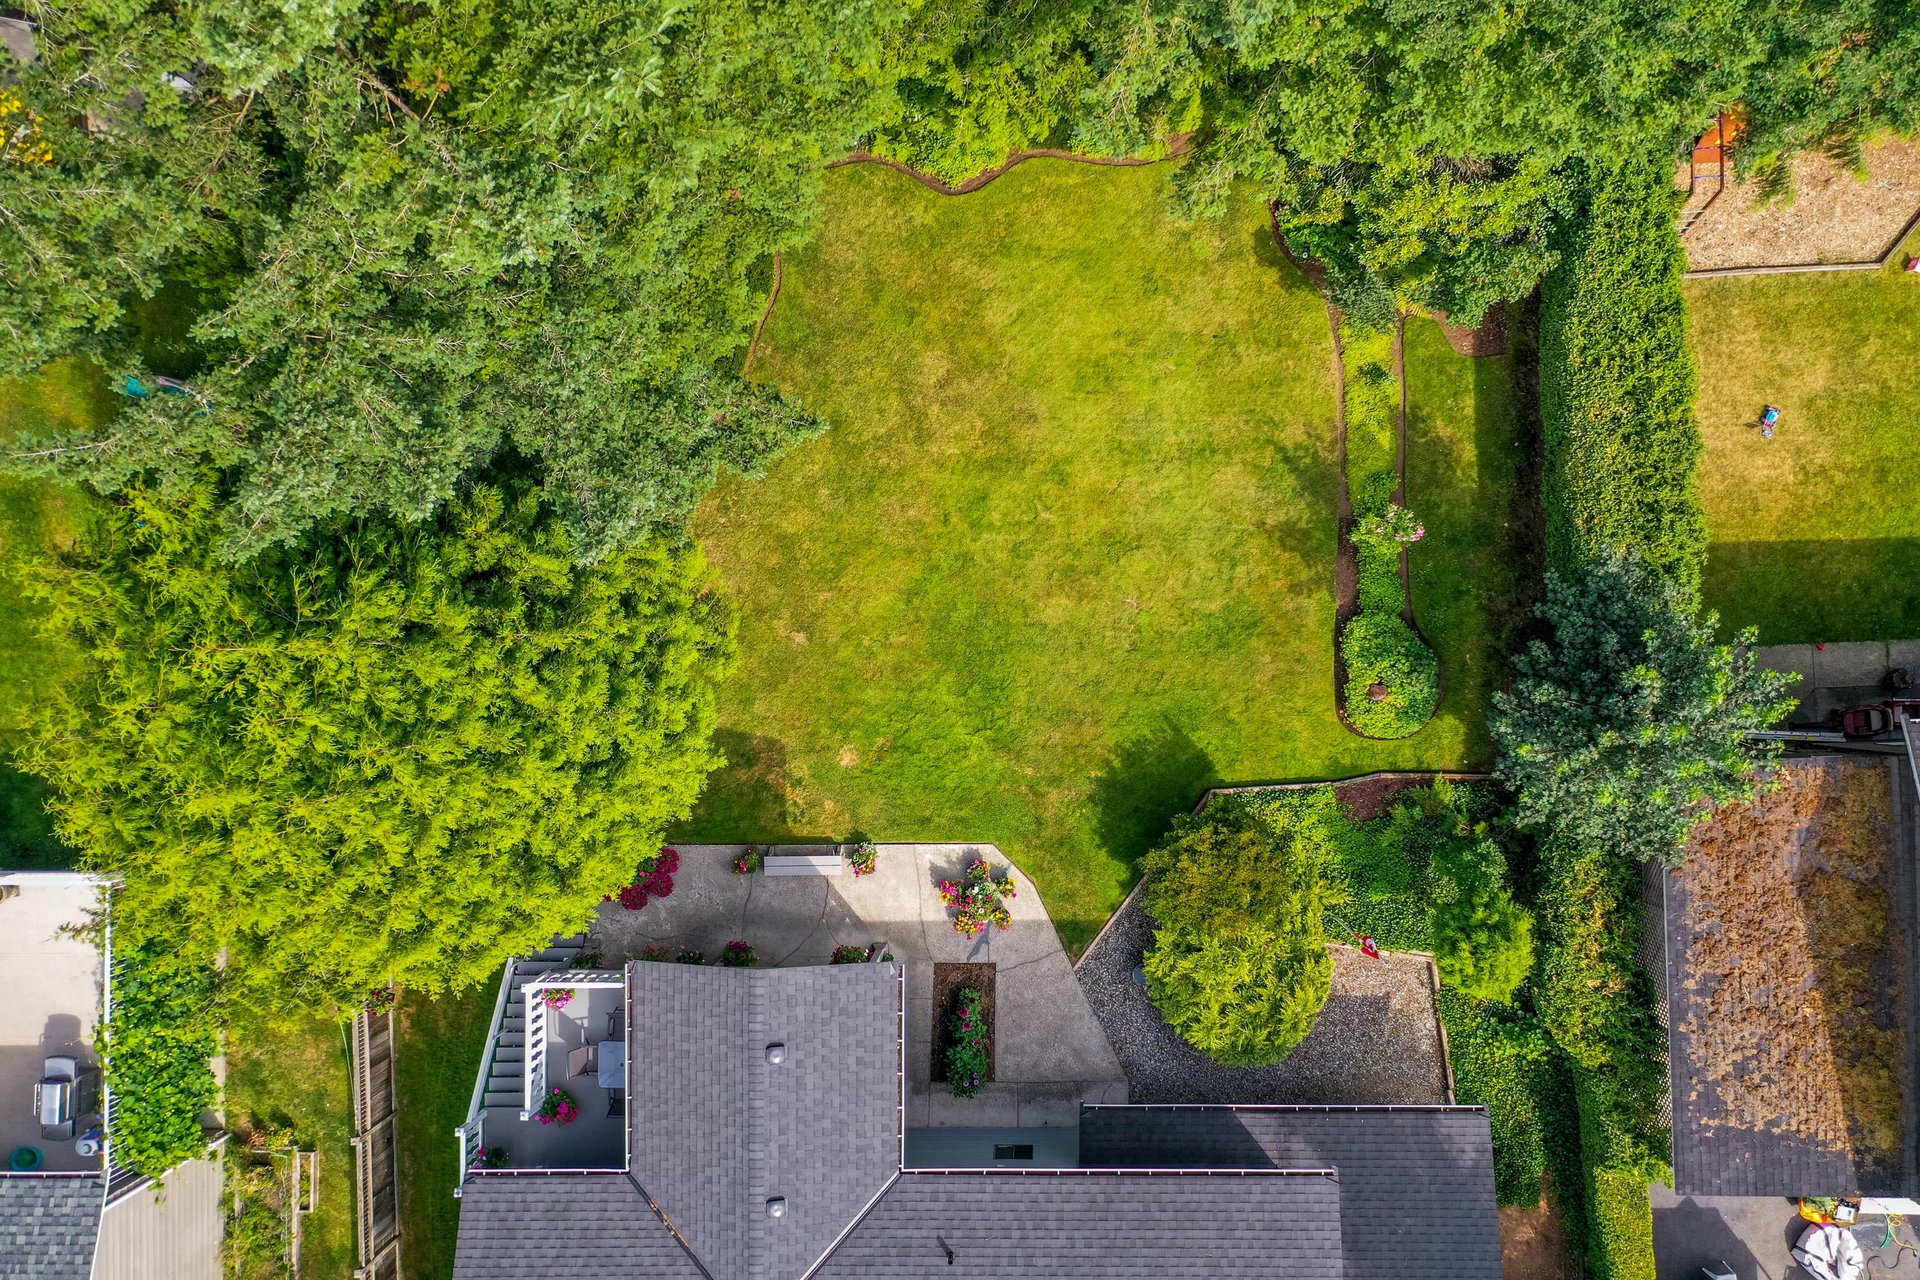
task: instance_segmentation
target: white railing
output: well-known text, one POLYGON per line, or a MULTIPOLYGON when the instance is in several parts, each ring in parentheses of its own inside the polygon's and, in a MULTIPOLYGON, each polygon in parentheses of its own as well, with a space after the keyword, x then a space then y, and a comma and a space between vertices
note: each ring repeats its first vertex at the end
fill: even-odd
POLYGON ((525 1037, 524 1077, 525 1089, 520 1120, 529 1120, 546 1094, 546 1051, 548 1011, 539 991, 530 983, 524 990, 526 1030, 525 1037))
POLYGON ((468 1123, 475 1123, 480 1116, 503 1029, 504 1018, 511 996, 515 974, 515 962, 510 959, 505 964, 486 1043, 467 1115, 468 1123))
POLYGON ((483 1117, 476 1115, 455 1129, 455 1134, 459 1153, 457 1166, 458 1178, 454 1194, 457 1198, 461 1196, 463 1187, 469 1173, 481 1160, 484 1152, 483 1117))

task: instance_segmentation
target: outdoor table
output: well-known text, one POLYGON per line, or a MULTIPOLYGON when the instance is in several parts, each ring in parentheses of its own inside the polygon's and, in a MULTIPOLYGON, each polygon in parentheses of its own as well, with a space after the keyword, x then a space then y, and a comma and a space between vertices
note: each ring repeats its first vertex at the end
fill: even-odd
POLYGON ((624 1089, 626 1057, 624 1040, 605 1040, 598 1045, 598 1084, 607 1089, 624 1089))

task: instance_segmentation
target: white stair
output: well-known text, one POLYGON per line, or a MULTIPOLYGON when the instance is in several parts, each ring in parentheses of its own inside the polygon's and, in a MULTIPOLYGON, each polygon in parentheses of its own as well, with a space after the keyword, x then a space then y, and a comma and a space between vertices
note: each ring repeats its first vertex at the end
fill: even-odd
POLYGON ((484 1108, 519 1113, 524 1105, 527 1031, 526 982, 570 967, 585 947, 585 934, 558 939, 534 955, 514 962, 507 1003, 498 1032, 492 1043, 482 1104, 484 1108))

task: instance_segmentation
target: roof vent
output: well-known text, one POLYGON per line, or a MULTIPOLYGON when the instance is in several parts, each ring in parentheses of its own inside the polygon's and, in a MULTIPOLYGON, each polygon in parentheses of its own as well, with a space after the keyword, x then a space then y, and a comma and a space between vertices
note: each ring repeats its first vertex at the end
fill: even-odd
POLYGON ((783 1063, 786 1059, 786 1048, 783 1042, 775 1042, 767 1045, 766 1050, 766 1059, 769 1064, 777 1066, 783 1063))
POLYGON ((786 1210, 786 1200, 782 1197, 771 1197, 766 1202, 766 1213, 771 1218, 778 1219, 784 1217, 786 1210))

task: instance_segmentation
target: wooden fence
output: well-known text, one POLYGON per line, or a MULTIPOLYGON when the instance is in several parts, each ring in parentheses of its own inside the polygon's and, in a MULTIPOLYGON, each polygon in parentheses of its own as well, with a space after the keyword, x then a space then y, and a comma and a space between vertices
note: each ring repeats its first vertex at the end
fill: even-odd
POLYGON ((400 1225, 395 1126, 394 1029, 392 1013, 370 1014, 363 1010, 355 1015, 350 1038, 354 1131, 352 1145, 355 1153, 357 1252, 356 1280, 400 1280, 400 1225))

